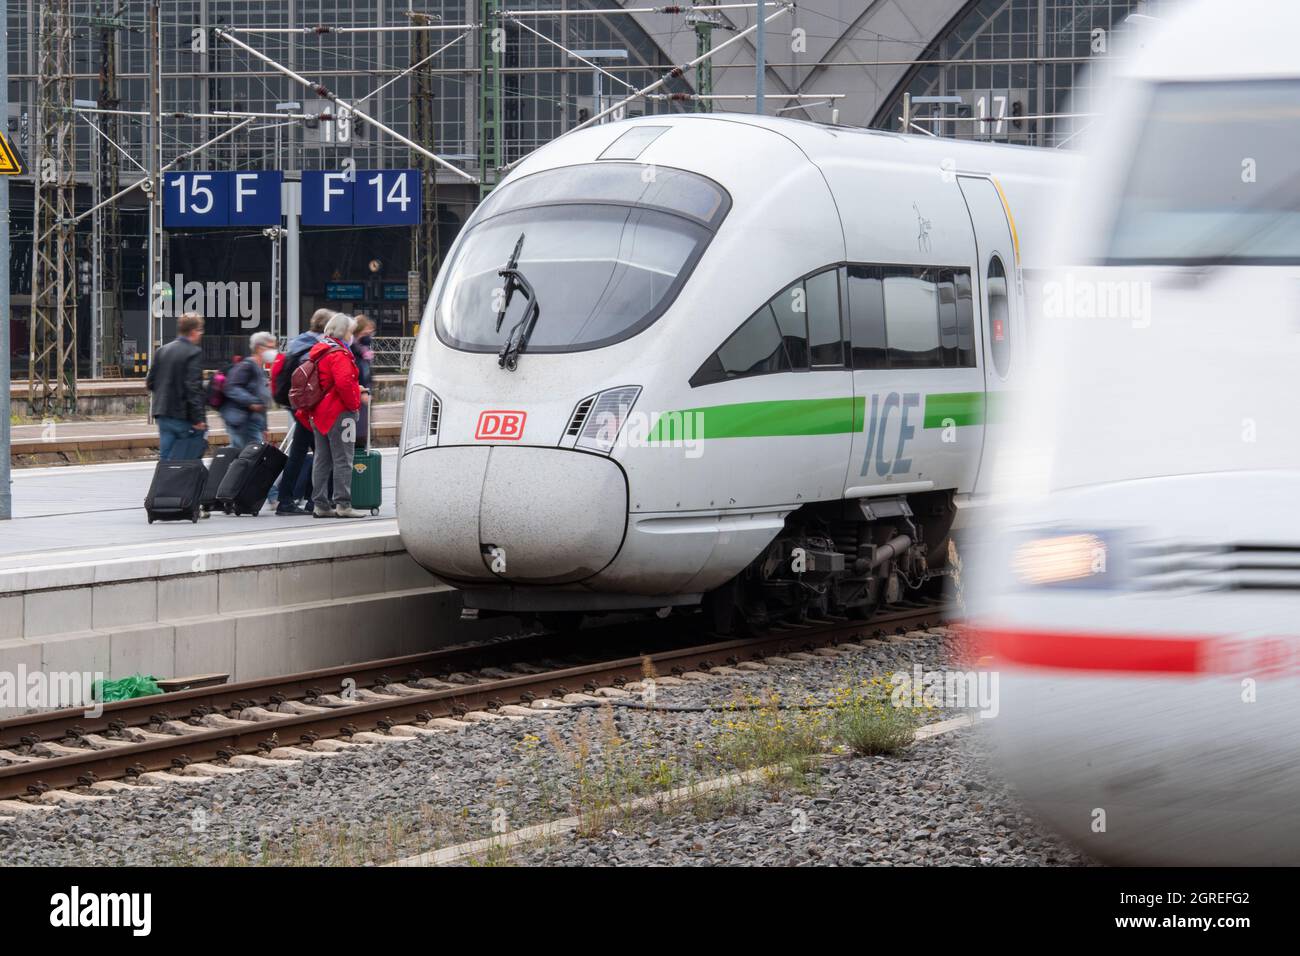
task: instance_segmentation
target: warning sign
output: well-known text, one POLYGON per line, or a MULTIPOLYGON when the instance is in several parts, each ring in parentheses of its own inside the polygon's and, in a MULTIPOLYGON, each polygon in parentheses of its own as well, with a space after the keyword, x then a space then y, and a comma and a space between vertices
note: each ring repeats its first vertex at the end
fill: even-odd
POLYGON ((17 152, 2 132, 0 132, 0 175, 17 175, 23 173, 23 163, 17 152))

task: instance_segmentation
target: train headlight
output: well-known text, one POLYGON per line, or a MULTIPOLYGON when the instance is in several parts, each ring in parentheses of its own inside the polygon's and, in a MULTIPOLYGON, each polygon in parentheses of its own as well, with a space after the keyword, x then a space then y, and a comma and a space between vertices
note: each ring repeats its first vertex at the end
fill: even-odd
POLYGON ((604 390, 597 395, 584 421, 576 443, 577 447, 608 453, 614 446, 641 391, 640 386, 623 386, 604 390))
POLYGON ((405 454, 418 449, 437 445, 441 403, 437 396, 429 389, 420 385, 411 385, 408 391, 404 414, 401 443, 402 453, 405 454))
POLYGON ((1068 586, 1088 588, 1105 588, 1114 586, 1116 579, 1116 542, 1113 535, 1096 532, 1061 532, 1038 535, 1023 541, 1012 553, 1011 570, 1018 584, 1032 586, 1068 586))

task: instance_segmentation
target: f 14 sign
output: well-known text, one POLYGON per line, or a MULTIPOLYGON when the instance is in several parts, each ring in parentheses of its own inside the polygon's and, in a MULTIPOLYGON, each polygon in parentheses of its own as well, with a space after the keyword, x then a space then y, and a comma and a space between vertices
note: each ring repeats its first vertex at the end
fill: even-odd
POLYGON ((419 224, 421 216, 421 175, 416 169, 390 170, 322 171, 304 171, 302 175, 302 224, 310 226, 349 225, 398 226, 419 224))
POLYGON ((163 207, 165 227, 267 226, 280 224, 282 172, 276 171, 250 172, 209 172, 188 171, 165 174, 163 207))

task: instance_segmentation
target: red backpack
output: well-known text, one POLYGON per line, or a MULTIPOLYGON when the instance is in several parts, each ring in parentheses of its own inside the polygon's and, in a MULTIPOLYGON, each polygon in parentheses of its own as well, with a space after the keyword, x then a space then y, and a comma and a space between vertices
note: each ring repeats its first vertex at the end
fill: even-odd
MULTIPOLYGON (((318 362, 307 355, 293 371, 289 392, 289 405, 295 411, 312 411, 324 396, 319 376, 318 362)), ((332 343, 326 354, 342 347, 332 343)))

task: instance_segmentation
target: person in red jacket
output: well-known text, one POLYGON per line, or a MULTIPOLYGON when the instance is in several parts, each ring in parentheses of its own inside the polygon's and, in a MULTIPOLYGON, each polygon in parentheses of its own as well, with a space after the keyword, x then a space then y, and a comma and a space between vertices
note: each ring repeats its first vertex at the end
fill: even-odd
POLYGON ((358 414, 362 400, 357 367, 350 350, 354 321, 347 315, 335 314, 326 325, 323 340, 311 348, 308 357, 316 366, 322 397, 309 413, 315 437, 315 450, 312 476, 315 517, 361 518, 366 514, 351 507, 351 486, 358 414), (331 500, 329 488, 331 474, 333 481, 333 495, 331 500))

